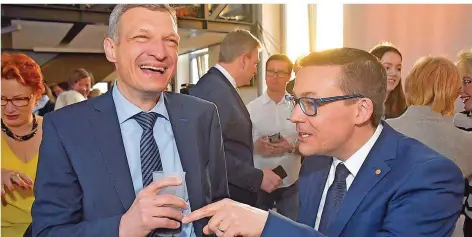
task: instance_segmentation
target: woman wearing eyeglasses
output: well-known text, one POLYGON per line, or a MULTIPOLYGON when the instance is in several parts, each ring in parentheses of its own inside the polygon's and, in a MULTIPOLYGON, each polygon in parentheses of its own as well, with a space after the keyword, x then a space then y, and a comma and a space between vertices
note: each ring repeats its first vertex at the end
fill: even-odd
POLYGON ((38 158, 38 154, 42 136, 42 117, 33 114, 34 108, 45 89, 39 65, 29 57, 23 54, 13 54, 3 53, 1 67, 1 127, 2 131, 1 138, 1 163, 2 203, 1 214, 2 236, 14 237, 22 236, 32 220, 31 215, 31 207, 34 200, 33 189, 33 181, 35 177, 38 158))

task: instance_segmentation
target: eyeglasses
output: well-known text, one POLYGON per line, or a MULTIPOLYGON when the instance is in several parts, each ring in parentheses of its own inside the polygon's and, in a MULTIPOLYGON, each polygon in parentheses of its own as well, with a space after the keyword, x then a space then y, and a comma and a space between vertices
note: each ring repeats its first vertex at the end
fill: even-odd
POLYGON ((317 110, 320 105, 332 102, 356 98, 363 98, 365 97, 359 94, 354 94, 352 95, 337 96, 331 97, 319 98, 315 98, 305 97, 297 98, 291 95, 286 95, 285 98, 288 103, 291 110, 293 110, 297 104, 300 105, 302 112, 308 116, 313 116, 317 115, 317 110))
POLYGON ((267 70, 266 73, 268 76, 273 77, 277 77, 281 78, 282 77, 286 77, 290 75, 290 73, 282 71, 277 71, 279 72, 267 70))
POLYGON ((8 99, 4 97, 1 98, 1 106, 6 106, 10 101, 14 106, 19 107, 24 107, 28 105, 33 95, 28 96, 30 97, 20 97, 16 98, 8 99))

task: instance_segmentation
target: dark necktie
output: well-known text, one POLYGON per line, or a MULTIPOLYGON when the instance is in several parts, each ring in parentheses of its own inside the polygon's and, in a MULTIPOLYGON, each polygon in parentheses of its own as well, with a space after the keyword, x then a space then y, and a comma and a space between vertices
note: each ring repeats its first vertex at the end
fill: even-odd
POLYGON ((153 135, 153 128, 157 118, 158 114, 154 112, 140 112, 133 117, 143 129, 143 132, 141 137, 140 146, 141 165, 143 186, 144 188, 152 182, 152 171, 162 171, 162 164, 158 147, 153 135))
POLYGON ((324 234, 327 232, 331 223, 337 215, 340 206, 347 191, 346 178, 350 173, 343 163, 339 163, 336 168, 335 174, 335 178, 332 184, 329 188, 326 197, 322 215, 318 231, 324 234))

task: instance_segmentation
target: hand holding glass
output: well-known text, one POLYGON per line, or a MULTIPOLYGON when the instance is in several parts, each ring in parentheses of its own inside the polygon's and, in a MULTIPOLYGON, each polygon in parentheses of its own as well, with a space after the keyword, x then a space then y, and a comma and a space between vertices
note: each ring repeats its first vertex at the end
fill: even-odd
MULTIPOLYGON (((185 194, 185 186, 186 188, 185 181, 185 172, 170 172, 158 171, 154 171, 153 174, 153 181, 154 181, 165 178, 172 177, 178 177, 182 180, 182 184, 179 186, 171 186, 165 187, 159 190, 157 194, 159 195, 166 194, 174 195, 183 199, 186 200, 184 196, 185 194)), ((178 220, 175 220, 180 223, 180 227, 177 229, 156 229, 155 231, 159 236, 168 237, 180 236, 182 229, 182 222, 178 220)))

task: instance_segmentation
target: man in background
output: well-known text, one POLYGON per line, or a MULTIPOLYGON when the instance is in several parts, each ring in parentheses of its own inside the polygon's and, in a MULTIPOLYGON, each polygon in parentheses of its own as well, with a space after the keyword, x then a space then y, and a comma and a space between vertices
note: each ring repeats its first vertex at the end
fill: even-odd
POLYGON ((253 151, 252 125, 249 113, 238 92, 238 88, 249 84, 256 72, 261 44, 258 39, 248 31, 240 29, 229 33, 221 43, 218 63, 207 72, 190 91, 190 95, 198 97, 216 104, 220 118, 222 129, 228 175, 229 189, 231 198, 240 202, 250 205, 255 206, 257 202, 257 194, 261 189, 267 191, 273 190, 274 186, 280 183, 280 178, 268 172, 260 170, 254 167, 253 151))
POLYGON ((250 114, 253 126, 254 154, 255 167, 262 170, 271 175, 276 175, 280 177, 282 182, 274 185, 273 189, 268 191, 260 190, 258 198, 258 207, 264 210, 268 210, 272 208, 274 203, 276 204, 277 212, 296 221, 298 210, 298 190, 296 184, 301 165, 300 156, 297 151, 296 141, 297 135, 295 124, 291 123, 288 119, 291 113, 288 103, 285 98, 288 94, 285 89, 286 84, 290 78, 292 70, 292 63, 286 55, 278 54, 274 54, 267 60, 265 78, 267 89, 265 93, 248 104, 248 110, 250 114))

